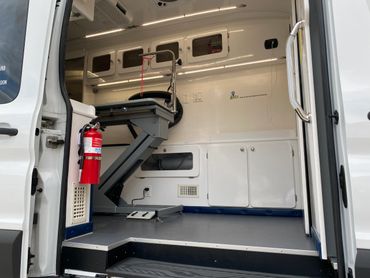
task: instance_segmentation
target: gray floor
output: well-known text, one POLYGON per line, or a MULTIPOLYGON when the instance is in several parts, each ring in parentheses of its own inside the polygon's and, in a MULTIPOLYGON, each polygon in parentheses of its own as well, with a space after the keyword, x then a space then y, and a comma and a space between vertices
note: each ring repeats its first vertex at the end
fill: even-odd
POLYGON ((165 218, 163 222, 139 220, 129 220, 122 216, 99 216, 94 218, 94 232, 90 234, 69 240, 64 242, 64 246, 78 247, 92 249, 109 250, 127 241, 197 246, 267 252, 274 252, 307 255, 317 255, 313 241, 304 234, 303 218, 233 215, 199 214, 177 214, 177 215, 165 218))

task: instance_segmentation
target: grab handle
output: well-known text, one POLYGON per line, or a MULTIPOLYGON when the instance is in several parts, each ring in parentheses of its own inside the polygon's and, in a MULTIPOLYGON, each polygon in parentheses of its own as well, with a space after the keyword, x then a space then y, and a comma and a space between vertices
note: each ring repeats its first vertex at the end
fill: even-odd
POLYGON ((296 99, 296 90, 294 73, 293 66, 293 53, 292 49, 297 35, 299 30, 304 27, 305 21, 303 20, 296 23, 291 32, 288 38, 286 45, 286 55, 287 67, 288 87, 289 99, 292 107, 303 122, 310 123, 311 121, 311 114, 306 112, 299 103, 296 99))
POLYGON ((0 135, 16 136, 18 133, 18 129, 14 128, 0 128, 0 135))

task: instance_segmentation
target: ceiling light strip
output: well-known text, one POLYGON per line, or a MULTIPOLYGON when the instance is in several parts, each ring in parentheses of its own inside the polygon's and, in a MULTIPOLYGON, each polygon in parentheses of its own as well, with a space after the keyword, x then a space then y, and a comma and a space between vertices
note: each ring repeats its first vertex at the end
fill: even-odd
POLYGON ((85 35, 85 38, 91 38, 95 37, 102 36, 115 33, 124 31, 127 29, 121 28, 117 28, 119 29, 115 29, 102 32, 96 33, 85 35))
POLYGON ((208 14, 225 11, 232 10, 237 8, 237 6, 229 6, 231 7, 226 7, 208 10, 192 13, 164 19, 160 20, 153 21, 141 24, 143 25, 141 26, 148 26, 161 23, 172 21, 185 18, 191 17, 208 14))
MULTIPOLYGON (((163 19, 149 22, 143 24, 140 26, 148 26, 161 23, 172 21, 189 17, 191 17, 208 14, 225 11, 232 10, 237 8, 237 6, 231 6, 229 7, 225 7, 214 9, 197 12, 168 18, 163 19)), ((102 32, 101 32, 85 35, 85 38, 92 38, 106 35, 124 31, 127 29, 123 28, 119 28, 117 29, 110 30, 102 32)))

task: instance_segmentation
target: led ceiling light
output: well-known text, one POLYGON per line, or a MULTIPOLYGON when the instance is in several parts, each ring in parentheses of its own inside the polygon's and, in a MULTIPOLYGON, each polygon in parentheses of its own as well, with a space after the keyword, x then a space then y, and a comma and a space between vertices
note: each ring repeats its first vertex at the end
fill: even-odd
POLYGON ((152 25, 166 22, 175 20, 184 18, 184 15, 180 15, 182 16, 178 16, 164 19, 155 21, 149 22, 142 24, 142 26, 148 26, 152 25))
POLYGON ((119 29, 115 29, 102 32, 96 33, 85 35, 85 38, 91 38, 95 37, 102 36, 115 33, 124 31, 127 29, 121 28, 117 28, 119 29))
POLYGON ((276 61, 279 59, 277 58, 273 58, 269 59, 263 60, 248 62, 236 64, 226 65, 225 68, 231 68, 244 66, 249 65, 259 64, 271 62, 276 61))
POLYGON ((237 6, 231 6, 229 7, 217 8, 215 9, 207 10, 193 13, 181 15, 179 16, 168 18, 160 20, 153 21, 141 24, 143 25, 141 26, 148 26, 161 23, 172 21, 185 18, 196 16, 213 13, 225 11, 232 10, 237 8, 237 6))
POLYGON ((210 9, 212 10, 207 10, 194 13, 189 14, 185 14, 184 17, 189 17, 201 15, 213 13, 218 12, 221 10, 219 9, 210 9))

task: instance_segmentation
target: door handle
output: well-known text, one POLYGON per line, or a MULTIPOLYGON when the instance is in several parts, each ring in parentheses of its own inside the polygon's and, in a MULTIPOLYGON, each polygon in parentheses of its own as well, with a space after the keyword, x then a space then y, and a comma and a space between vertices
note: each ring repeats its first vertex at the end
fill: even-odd
POLYGON ((293 65, 293 53, 292 49, 299 30, 304 27, 305 21, 303 20, 296 23, 291 32, 288 38, 286 45, 286 52, 287 70, 288 84, 288 88, 289 98, 291 105, 301 120, 307 123, 311 123, 311 114, 306 112, 299 103, 296 98, 296 90, 294 74, 293 65))
POLYGON ((18 133, 18 129, 14 128, 8 128, 0 127, 0 135, 16 136, 18 133))

